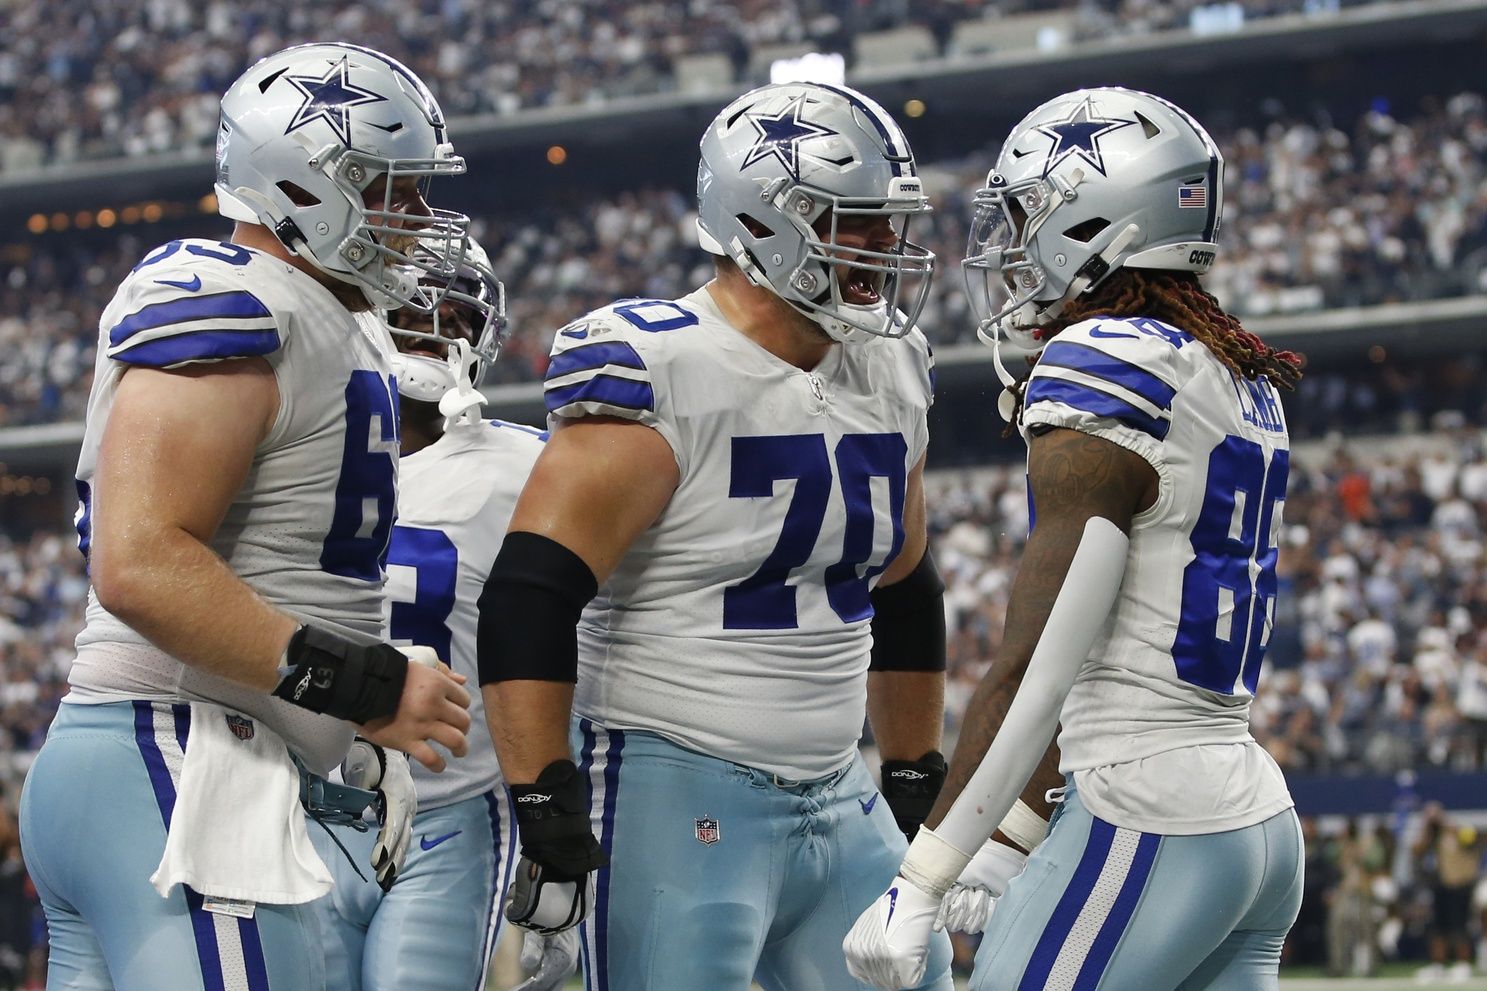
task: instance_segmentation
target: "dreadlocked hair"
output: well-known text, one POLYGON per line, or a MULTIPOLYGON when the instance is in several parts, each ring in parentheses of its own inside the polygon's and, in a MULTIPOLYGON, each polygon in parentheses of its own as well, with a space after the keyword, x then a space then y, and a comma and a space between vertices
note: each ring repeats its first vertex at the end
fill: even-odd
MULTIPOLYGON (((1096 317, 1148 317, 1167 323, 1192 335, 1238 376, 1251 380, 1264 377, 1277 385, 1292 391, 1301 378, 1304 357, 1292 351, 1272 349, 1253 334, 1245 330, 1238 319, 1224 311, 1214 296, 1202 288, 1195 273, 1122 267, 1091 292, 1068 301, 1057 318, 1047 324, 1041 339, 1044 344, 1070 325, 1096 317)), ((1020 417, 1025 381, 1013 389, 1018 413, 1014 420, 1020 417)))

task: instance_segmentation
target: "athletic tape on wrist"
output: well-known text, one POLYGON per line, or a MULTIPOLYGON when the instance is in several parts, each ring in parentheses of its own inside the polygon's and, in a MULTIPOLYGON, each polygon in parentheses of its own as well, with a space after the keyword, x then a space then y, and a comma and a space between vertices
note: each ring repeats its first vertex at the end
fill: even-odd
POLYGON ((971 854, 963 852, 938 836, 929 827, 921 826, 910 846, 900 869, 900 875, 931 896, 941 899, 963 871, 972 858, 971 854))
POLYGON ((1026 852, 1031 853, 1042 841, 1046 836, 1049 828, 1049 821, 1038 815, 1019 798, 1014 804, 998 827, 1002 834, 1026 852))

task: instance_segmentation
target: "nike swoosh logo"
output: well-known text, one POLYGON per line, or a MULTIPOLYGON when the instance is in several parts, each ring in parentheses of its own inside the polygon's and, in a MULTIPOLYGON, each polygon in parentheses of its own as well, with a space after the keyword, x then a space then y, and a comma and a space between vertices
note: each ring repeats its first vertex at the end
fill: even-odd
POLYGON ((194 276, 188 281, 178 281, 162 279, 157 279, 156 283, 181 289, 188 292, 195 292, 199 290, 202 284, 199 276, 194 276))
POLYGON ((422 850, 427 851, 431 850, 442 843, 460 834, 463 830, 457 830, 430 840, 426 836, 420 837, 420 846, 422 850))
POLYGON ((587 329, 576 329, 574 330, 565 330, 561 332, 561 336, 577 339, 583 339, 587 337, 588 333, 587 329))
POLYGON ((879 796, 878 793, 874 793, 871 798, 865 801, 859 799, 858 801, 864 815, 870 814, 874 807, 879 796))
POLYGON ((895 909, 898 892, 897 887, 892 887, 887 893, 890 900, 890 904, 885 926, 890 923, 895 909))
POLYGON ((1119 338, 1132 339, 1136 339, 1139 335, 1104 331, 1098 325, 1088 331, 1089 336, 1098 338, 1111 339, 1119 338))

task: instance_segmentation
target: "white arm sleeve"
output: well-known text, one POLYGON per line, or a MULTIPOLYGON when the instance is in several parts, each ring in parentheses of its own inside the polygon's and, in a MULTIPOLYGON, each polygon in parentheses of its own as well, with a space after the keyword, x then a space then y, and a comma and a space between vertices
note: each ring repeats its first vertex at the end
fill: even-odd
POLYGON ((902 873, 928 891, 945 891, 1013 806, 1056 733, 1061 707, 1113 606, 1125 572, 1128 538, 1116 525, 1100 516, 1089 519, 1044 629, 1006 717, 979 766, 943 822, 934 831, 922 827, 905 860, 902 873))

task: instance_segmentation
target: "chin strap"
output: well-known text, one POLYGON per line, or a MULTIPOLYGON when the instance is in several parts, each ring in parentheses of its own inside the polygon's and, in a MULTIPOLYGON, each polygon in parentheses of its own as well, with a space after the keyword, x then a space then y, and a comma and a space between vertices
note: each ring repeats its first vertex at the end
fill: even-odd
POLYGON ((450 422, 473 422, 479 418, 478 410, 484 402, 484 397, 472 384, 472 368, 478 359, 468 342, 462 339, 451 341, 447 361, 455 384, 439 399, 439 410, 450 422))

